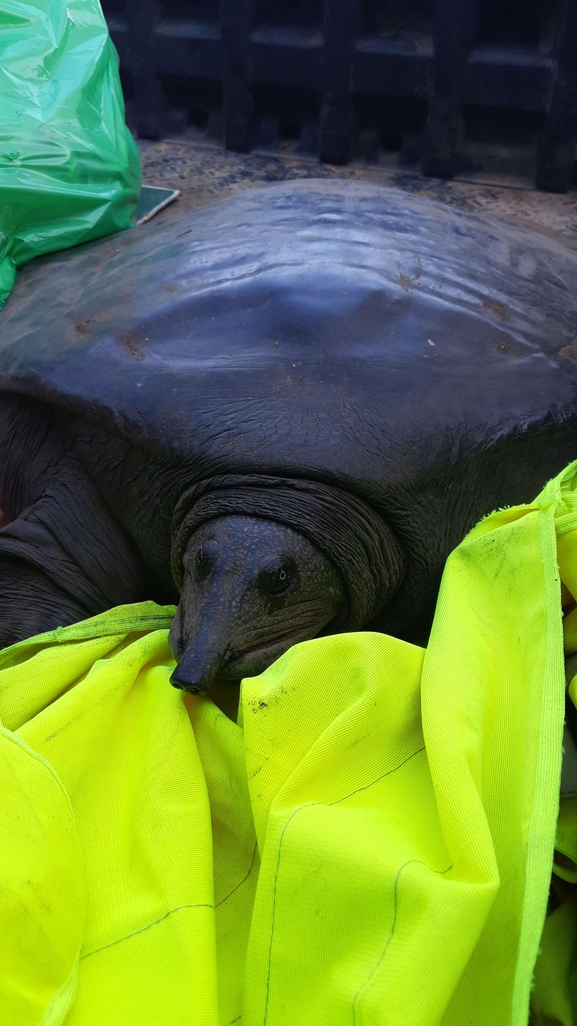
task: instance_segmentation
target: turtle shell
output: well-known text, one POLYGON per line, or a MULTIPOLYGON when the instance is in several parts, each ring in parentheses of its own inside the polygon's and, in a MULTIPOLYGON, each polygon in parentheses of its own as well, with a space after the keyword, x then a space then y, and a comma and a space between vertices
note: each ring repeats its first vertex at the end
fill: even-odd
POLYGON ((452 210, 427 199, 376 185, 310 180, 265 187, 161 224, 143 227, 35 262, 24 271, 1 316, 0 391, 14 391, 65 406, 173 465, 186 468, 187 482, 223 473, 268 473, 309 477, 339 485, 367 499, 393 524, 407 548, 433 531, 449 501, 465 507, 452 545, 480 514, 505 501, 531 500, 535 481, 550 476, 576 454, 574 418, 577 411, 577 254, 548 236, 452 210))

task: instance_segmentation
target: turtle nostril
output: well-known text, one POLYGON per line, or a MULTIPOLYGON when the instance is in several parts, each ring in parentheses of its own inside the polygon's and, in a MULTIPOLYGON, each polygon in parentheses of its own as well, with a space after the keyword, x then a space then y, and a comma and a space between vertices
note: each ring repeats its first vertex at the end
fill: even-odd
POLYGON ((207 694, 209 689, 210 683, 190 682, 187 680, 180 679, 179 666, 177 666, 170 677, 170 684, 174 687, 192 694, 203 695, 207 694))

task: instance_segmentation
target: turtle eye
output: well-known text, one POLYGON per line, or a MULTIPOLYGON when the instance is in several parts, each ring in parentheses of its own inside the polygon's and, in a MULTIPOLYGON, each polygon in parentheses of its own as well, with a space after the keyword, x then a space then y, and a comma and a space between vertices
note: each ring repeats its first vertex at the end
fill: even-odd
POLYGON ((201 548, 197 551, 195 559, 196 567, 196 574, 197 580, 202 581, 208 577, 212 569, 214 561, 209 554, 201 548))
POLYGON ((258 584, 260 591, 267 595, 278 595, 284 592, 288 589, 294 578, 295 574, 295 566, 291 563, 286 561, 273 570, 264 570, 260 572, 258 579, 258 584))

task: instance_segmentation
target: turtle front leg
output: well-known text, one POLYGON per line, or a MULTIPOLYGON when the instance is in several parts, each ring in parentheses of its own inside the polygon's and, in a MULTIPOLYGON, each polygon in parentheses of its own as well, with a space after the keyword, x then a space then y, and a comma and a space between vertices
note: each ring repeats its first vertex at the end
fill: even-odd
POLYGON ((13 395, 0 400, 0 500, 3 510, 0 531, 0 645, 5 646, 38 633, 75 622, 117 605, 138 601, 150 597, 143 560, 131 541, 117 522, 76 455, 67 428, 47 405, 13 395))
POLYGON ((90 613, 74 597, 61 588, 42 571, 20 559, 0 555, 0 650, 27 638, 86 618, 90 613))

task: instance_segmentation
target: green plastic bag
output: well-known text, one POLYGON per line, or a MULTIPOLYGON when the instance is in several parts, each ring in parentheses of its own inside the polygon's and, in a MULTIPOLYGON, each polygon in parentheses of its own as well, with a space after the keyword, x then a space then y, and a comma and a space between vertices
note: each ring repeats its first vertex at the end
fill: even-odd
POLYGON ((14 283, 17 269, 41 254, 73 246, 133 226, 140 189, 140 163, 138 151, 124 121, 124 107, 118 71, 118 60, 98 0, 0 0, 0 306, 4 303, 14 283))

